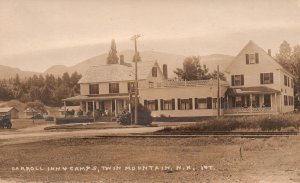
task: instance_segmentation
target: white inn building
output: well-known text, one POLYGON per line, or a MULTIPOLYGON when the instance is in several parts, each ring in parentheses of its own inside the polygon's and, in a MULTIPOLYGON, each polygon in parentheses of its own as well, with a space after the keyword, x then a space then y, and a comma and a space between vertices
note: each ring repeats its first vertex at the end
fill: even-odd
MULTIPOLYGON (((221 115, 244 115, 275 114, 291 112, 294 110, 294 84, 293 75, 286 70, 268 53, 251 41, 250 41, 232 61, 230 65, 224 71, 227 81, 220 81, 220 109, 221 115)), ((142 61, 138 63, 138 94, 139 102, 145 106, 150 110, 153 117, 186 117, 217 116, 217 80, 180 81, 167 78, 167 64, 160 68, 157 62, 153 61, 148 62, 142 61)), ((80 87, 80 95, 65 99, 65 101, 79 102, 84 115, 89 113, 96 118, 103 116, 105 110, 109 116, 116 116, 129 106, 131 100, 134 95, 134 68, 131 64, 125 63, 122 56, 119 64, 113 64, 94 67, 91 67, 79 81, 80 87)))

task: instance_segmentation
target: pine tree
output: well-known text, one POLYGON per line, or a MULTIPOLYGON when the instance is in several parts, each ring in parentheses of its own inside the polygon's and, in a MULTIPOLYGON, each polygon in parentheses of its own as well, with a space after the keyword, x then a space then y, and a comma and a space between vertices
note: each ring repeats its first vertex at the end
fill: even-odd
POLYGON ((112 39, 111 44, 111 48, 108 55, 107 60, 107 64, 118 64, 119 58, 117 54, 116 44, 114 39, 112 39))
POLYGON ((281 44, 279 49, 279 53, 277 55, 276 53, 276 58, 281 65, 286 69, 290 71, 291 71, 292 67, 291 69, 291 62, 292 50, 290 44, 286 41, 284 40, 281 44))

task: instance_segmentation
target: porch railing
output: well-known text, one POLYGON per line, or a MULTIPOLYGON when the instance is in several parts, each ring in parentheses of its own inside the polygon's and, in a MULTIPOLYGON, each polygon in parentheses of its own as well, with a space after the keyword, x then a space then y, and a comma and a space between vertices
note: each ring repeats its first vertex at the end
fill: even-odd
POLYGON ((239 107, 237 108, 229 108, 224 110, 224 113, 227 114, 244 113, 272 113, 276 112, 275 110, 270 107, 251 107, 253 108, 249 107, 245 108, 246 107, 239 107))

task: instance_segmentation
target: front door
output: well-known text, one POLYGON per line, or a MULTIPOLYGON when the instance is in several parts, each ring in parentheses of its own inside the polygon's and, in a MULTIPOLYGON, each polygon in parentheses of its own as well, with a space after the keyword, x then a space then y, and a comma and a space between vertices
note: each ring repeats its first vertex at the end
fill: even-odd
POLYGON ((271 107, 271 95, 269 94, 265 94, 264 97, 264 102, 263 106, 266 107, 271 107))

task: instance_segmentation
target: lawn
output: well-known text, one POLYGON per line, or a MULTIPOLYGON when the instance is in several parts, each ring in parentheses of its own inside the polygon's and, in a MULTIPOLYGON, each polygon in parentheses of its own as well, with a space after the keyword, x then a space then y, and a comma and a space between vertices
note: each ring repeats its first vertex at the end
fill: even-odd
POLYGON ((29 127, 33 127, 41 125, 49 124, 53 124, 53 122, 49 122, 44 120, 38 119, 40 120, 34 120, 34 121, 31 119, 13 119, 11 120, 12 124, 12 128, 10 129, 0 129, 0 131, 14 131, 20 129, 28 128, 29 127))
POLYGON ((96 139, 80 138, 65 139, 44 141, 32 143, 2 146, 0 149, 0 180, 34 181, 47 182, 61 182, 63 181, 84 182, 176 182, 287 182, 300 181, 300 149, 299 136, 287 138, 253 139, 199 137, 195 138, 157 138, 153 139, 149 138, 132 138, 128 139, 116 138, 100 138, 96 139), (21 167, 36 167, 31 171, 21 171, 21 167), (97 170, 95 171, 90 170, 86 172, 83 168, 88 166, 97 170), (150 170, 150 166, 159 167, 159 170, 150 170), (138 169, 138 167, 148 167, 148 169, 138 169), (161 167, 168 167, 173 169, 161 169, 161 167), (120 167, 120 169, 113 169, 113 167, 120 167), (67 168, 64 170, 60 167, 67 168))

